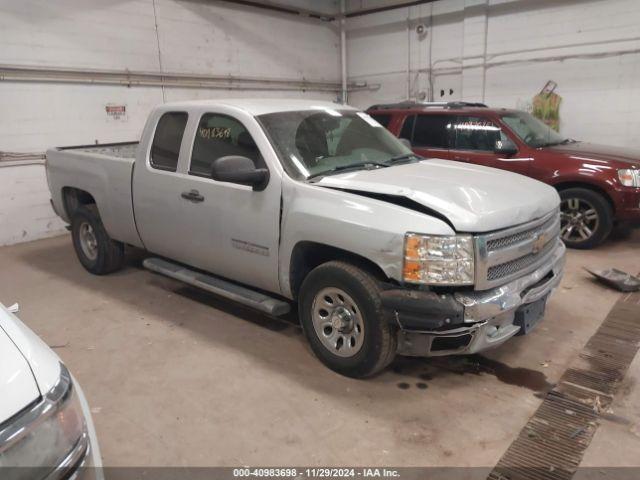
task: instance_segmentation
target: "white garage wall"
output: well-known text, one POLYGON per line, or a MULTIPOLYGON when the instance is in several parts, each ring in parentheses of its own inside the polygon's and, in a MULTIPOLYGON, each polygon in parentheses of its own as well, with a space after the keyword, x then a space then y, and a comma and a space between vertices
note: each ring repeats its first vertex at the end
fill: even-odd
MULTIPOLYGON (((311 19, 205 0, 19 0, 0 0, 0 64, 198 74, 340 82, 339 32, 334 24, 311 19)), ((179 88, 137 87, 100 85, 0 81, 0 152, 41 152, 52 146, 137 140, 149 110, 160 102, 196 98, 245 97, 303 97, 335 100, 336 94, 331 92, 269 91, 249 91, 179 88), (126 105, 127 115, 124 121, 109 119, 105 111, 107 103, 126 105)), ((43 165, 0 166, 0 245, 30 240, 62 232, 62 225, 50 209, 43 165)), ((338 7, 335 1, 278 0, 296 7, 332 12, 338 7)))
MULTIPOLYGON (((339 35, 334 24, 219 2, 199 0, 59 0, 52 2, 45 0, 0 0, 0 64, 181 73, 281 78, 339 82, 339 35), (154 28, 157 20, 158 37, 154 28)), ((142 127, 148 111, 164 98, 159 87, 136 87, 0 82, 0 151, 41 151, 50 146, 135 139, 142 127), (104 108, 107 103, 126 104, 128 113, 127 122, 109 122, 104 108)), ((189 98, 243 96, 298 96, 290 92, 279 92, 179 89, 166 88, 166 101, 189 98)), ((289 4, 310 8, 316 3, 309 0, 289 0, 289 4)), ((336 98, 332 93, 307 92, 309 97, 336 98)))
MULTIPOLYGON (((524 108, 549 78, 556 81, 563 100, 561 129, 566 135, 586 140, 633 146, 640 123, 640 68, 639 41, 640 3, 636 0, 444 0, 347 20, 348 78, 378 88, 351 92, 349 103, 366 108, 373 103, 433 96, 433 100, 483 100, 491 105, 524 108), (427 25, 427 34, 420 36, 414 30, 419 23, 427 25)), ((337 22, 328 23, 205 0, 59 0, 55 3, 44 0, 0 0, 0 64, 117 69, 157 72, 176 72, 216 75, 253 76, 338 82, 340 61, 337 22)), ((140 87, 0 82, 0 151, 39 152, 50 146, 137 139, 148 111, 158 102, 182 99, 239 96, 299 96, 334 99, 334 93, 242 91, 140 87), (108 120, 105 110, 106 103, 127 105, 126 121, 108 120)), ((0 167, 0 245, 61 232, 62 225, 50 209, 42 165, 0 167), (15 200, 26 191, 33 205, 15 200)), ((335 12, 339 6, 336 0, 278 0, 296 7, 335 12)), ((383 6, 392 0, 347 0, 348 10, 383 6)))
MULTIPOLYGON (((446 59, 462 57, 462 48, 464 9, 464 0, 446 0, 407 8, 400 8, 366 16, 349 18, 347 24, 348 80, 368 83, 373 89, 352 92, 349 97, 349 103, 363 108, 375 103, 415 98, 420 92, 428 92, 428 70, 430 60, 436 65, 446 59), (419 36, 414 30, 418 24, 430 24, 427 36, 419 36)), ((455 74, 435 79, 436 87, 447 85, 458 94, 461 86, 461 75, 455 74)), ((363 0, 350 0, 347 4, 347 11, 380 7, 385 1, 363 0)))
MULTIPOLYGON (((640 80, 640 2, 632 0, 442 0, 434 3, 349 19, 347 33, 350 79, 379 85, 380 89, 351 93, 350 103, 365 107, 377 102, 403 100, 407 98, 407 77, 410 81, 409 98, 417 99, 421 93, 429 98, 431 76, 435 100, 484 101, 493 106, 524 108, 549 79, 558 82, 557 92, 564 98, 561 109, 561 131, 570 137, 622 146, 636 146, 637 133, 640 129, 640 80), (414 29, 420 22, 430 27, 426 36, 419 36, 414 29)), ((348 5, 349 10, 380 6, 378 0, 351 0, 348 5)))
POLYGON ((0 162, 0 246, 12 244, 57 235, 65 232, 64 225, 60 219, 54 215, 49 201, 50 197, 45 178, 43 165, 37 162, 14 165, 0 162))

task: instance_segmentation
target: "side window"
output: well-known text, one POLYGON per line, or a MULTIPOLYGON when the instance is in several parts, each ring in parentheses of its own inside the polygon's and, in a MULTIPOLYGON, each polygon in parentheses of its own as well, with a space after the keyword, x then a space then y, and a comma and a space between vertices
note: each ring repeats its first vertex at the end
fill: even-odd
POLYGON ((460 116, 456 118, 453 126, 455 139, 454 142, 454 148, 460 150, 495 151, 497 141, 507 141, 507 138, 498 126, 486 118, 470 116, 460 116))
POLYGON ((399 138, 403 138, 412 142, 413 131, 415 120, 415 115, 412 115, 405 118, 399 137, 399 138))
POLYGON ((157 169, 175 172, 177 167, 180 148, 188 117, 187 113, 183 112, 170 112, 162 115, 157 125, 151 148, 150 162, 152 167, 157 169))
POLYGON ((387 128, 391 120, 391 114, 373 113, 375 114, 371 114, 369 115, 384 127, 387 128))
POLYGON ((258 148, 251 135, 242 123, 234 118, 227 115, 210 113, 202 116, 196 131, 189 172, 190 174, 209 177, 211 173, 212 163, 219 158, 232 155, 247 157, 252 160, 257 167, 263 167, 264 163, 258 148))
POLYGON ((449 149, 449 141, 450 129, 452 121, 452 117, 445 115, 429 115, 418 115, 416 120, 413 137, 413 145, 418 146, 442 149, 449 149))

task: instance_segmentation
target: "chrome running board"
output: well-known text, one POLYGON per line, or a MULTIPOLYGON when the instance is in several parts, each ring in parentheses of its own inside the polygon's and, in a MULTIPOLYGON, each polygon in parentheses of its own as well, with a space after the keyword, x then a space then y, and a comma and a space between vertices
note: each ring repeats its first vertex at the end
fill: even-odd
POLYGON ((143 261, 143 266, 147 269, 185 283, 234 301, 271 315, 276 316, 284 315, 290 311, 290 303, 274 298, 240 285, 215 276, 193 270, 181 265, 159 258, 148 258, 143 261))

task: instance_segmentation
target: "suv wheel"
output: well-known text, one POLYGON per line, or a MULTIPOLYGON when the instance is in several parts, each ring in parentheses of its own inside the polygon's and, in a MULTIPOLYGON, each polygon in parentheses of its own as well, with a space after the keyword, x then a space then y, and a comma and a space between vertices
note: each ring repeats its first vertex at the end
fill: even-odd
POLYGON ((609 235, 613 226, 613 211, 608 201, 600 194, 591 190, 582 188, 569 188, 560 192, 561 202, 561 237, 567 247, 581 249, 589 249, 601 244, 609 235))
POLYGON ((119 270, 124 265, 124 245, 120 242, 111 239, 104 228, 97 209, 96 205, 85 205, 77 208, 72 216, 71 229, 73 243, 77 257, 86 270, 97 275, 103 275, 119 270))
POLYGON ((359 268, 344 262, 332 261, 315 268, 305 279, 300 289, 299 308, 301 322, 306 336, 315 355, 329 368, 341 374, 352 377, 361 378, 373 375, 385 368, 394 359, 396 348, 396 337, 394 329, 387 320, 382 307, 378 283, 374 277, 359 268))

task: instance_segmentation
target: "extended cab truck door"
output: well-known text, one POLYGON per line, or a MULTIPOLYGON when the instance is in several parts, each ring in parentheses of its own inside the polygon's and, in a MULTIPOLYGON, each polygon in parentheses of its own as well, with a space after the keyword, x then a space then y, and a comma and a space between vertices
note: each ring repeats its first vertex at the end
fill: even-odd
POLYGON ((518 152, 512 155, 498 154, 494 152, 497 141, 515 143, 507 132, 489 118, 470 115, 458 115, 452 117, 451 154, 452 160, 482 165, 507 170, 525 175, 529 174, 532 158, 520 156, 518 152))
POLYGON ((147 198, 144 211, 136 204, 136 217, 148 216, 166 222, 167 228, 152 228, 143 222, 138 223, 141 235, 147 248, 181 262, 223 277, 272 292, 279 292, 278 271, 278 250, 281 177, 277 172, 277 159, 264 134, 253 117, 247 113, 231 107, 218 107, 214 110, 199 107, 189 111, 189 121, 182 144, 177 172, 173 173, 171 188, 156 189, 154 178, 158 175, 148 161, 137 178, 146 178, 133 186, 144 191, 143 195, 147 198), (249 186, 216 181, 210 178, 211 165, 218 157, 237 155, 249 157, 256 163, 269 169, 270 177, 267 187, 261 191, 255 191, 249 186), (163 215, 162 208, 170 203, 171 215, 163 215), (162 233, 163 238, 149 238, 152 231, 157 235, 162 233))
POLYGON ((150 252, 174 259, 180 260, 185 247, 183 240, 176 232, 183 232, 188 228, 182 210, 182 204, 179 200, 181 190, 183 186, 180 181, 179 160, 182 151, 188 142, 184 141, 189 115, 186 111, 168 111, 158 108, 150 116, 145 129, 137 156, 132 179, 132 194, 135 223, 144 246, 150 252), (147 147, 144 151, 143 145, 147 147))

